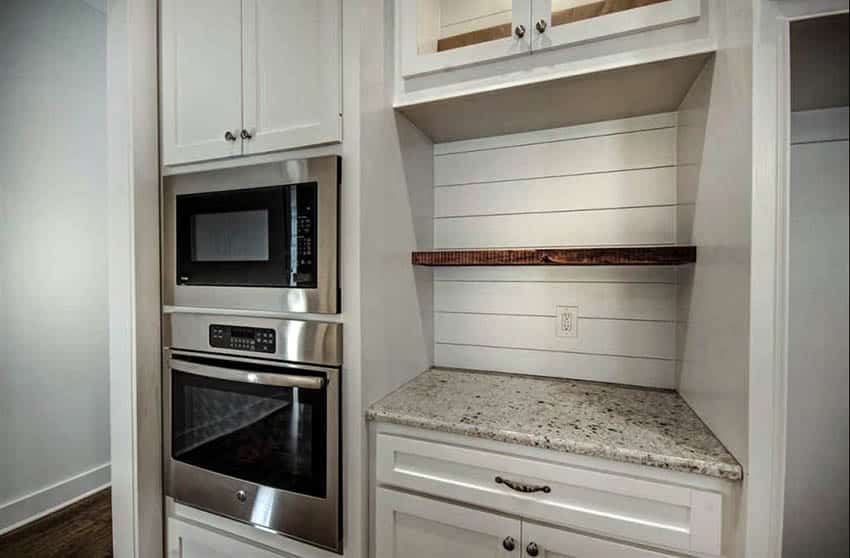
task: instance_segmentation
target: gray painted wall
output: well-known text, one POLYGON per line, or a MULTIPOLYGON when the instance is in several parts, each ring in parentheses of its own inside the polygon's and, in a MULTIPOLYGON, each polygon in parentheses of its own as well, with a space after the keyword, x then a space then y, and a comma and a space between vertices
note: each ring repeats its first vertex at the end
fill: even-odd
POLYGON ((105 15, 81 0, 3 0, 0 4, 0 115, 4 127, 0 139, 0 531, 108 481, 109 441, 106 262, 106 87, 105 15))

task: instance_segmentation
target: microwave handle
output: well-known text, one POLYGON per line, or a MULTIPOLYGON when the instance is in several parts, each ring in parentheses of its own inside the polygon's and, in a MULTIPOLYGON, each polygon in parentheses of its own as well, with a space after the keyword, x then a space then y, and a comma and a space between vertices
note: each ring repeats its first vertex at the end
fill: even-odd
POLYGON ((294 387, 312 390, 319 390, 323 388, 326 380, 318 377, 256 372, 205 365, 175 359, 171 359, 171 369, 182 372, 216 379, 279 387, 294 387))

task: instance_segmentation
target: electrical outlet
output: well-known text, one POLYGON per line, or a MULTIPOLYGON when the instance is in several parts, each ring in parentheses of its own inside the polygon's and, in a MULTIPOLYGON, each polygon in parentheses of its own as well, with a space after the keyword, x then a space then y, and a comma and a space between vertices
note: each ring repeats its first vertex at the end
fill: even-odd
POLYGON ((557 323, 556 330, 556 336, 561 337, 578 337, 578 307, 566 306, 556 306, 556 319, 557 323))

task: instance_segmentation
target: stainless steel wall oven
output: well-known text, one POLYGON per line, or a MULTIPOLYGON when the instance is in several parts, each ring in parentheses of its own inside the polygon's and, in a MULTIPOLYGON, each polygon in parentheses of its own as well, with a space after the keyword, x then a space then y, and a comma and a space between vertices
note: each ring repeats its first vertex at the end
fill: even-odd
POLYGON ((200 173, 189 178, 173 178, 166 181, 164 207, 165 239, 164 262, 166 303, 180 306, 289 312, 338 313, 340 309, 338 278, 338 207, 341 159, 335 156, 294 160, 216 173, 200 173))
POLYGON ((268 529, 341 553, 340 400, 341 324, 174 313, 167 318, 172 341, 164 356, 164 450, 167 494, 179 502, 268 529))

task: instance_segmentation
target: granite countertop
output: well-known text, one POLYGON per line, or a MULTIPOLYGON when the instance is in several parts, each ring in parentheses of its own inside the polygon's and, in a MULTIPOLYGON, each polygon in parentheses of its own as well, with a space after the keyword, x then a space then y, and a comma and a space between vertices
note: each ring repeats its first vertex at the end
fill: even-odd
POLYGON ((391 423, 645 465, 730 480, 741 480, 743 468, 676 392, 581 381, 431 368, 369 408, 366 415, 369 420, 391 423))

